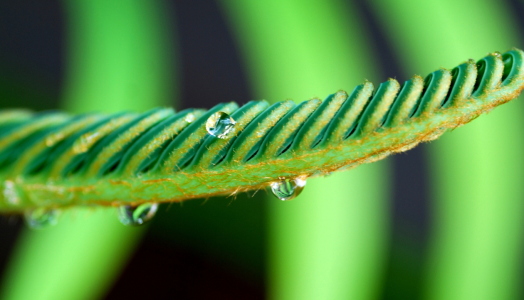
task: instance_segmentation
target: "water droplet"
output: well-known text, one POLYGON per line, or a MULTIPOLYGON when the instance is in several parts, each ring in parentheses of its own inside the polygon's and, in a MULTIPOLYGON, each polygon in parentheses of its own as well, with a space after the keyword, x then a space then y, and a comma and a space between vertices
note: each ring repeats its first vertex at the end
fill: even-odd
POLYGON ((222 139, 226 139, 233 130, 236 123, 236 121, 227 114, 223 112, 217 112, 212 115, 207 119, 206 124, 206 129, 208 133, 218 138, 222 139))
POLYGON ((136 206, 125 205, 118 207, 118 217, 121 223, 127 226, 134 226, 141 225, 149 221, 153 218, 156 213, 158 207, 158 203, 146 203, 136 206))
POLYGON ((298 177, 293 179, 285 178, 287 179, 281 179, 280 181, 271 183, 271 189, 274 195, 281 200, 285 201, 294 199, 296 197, 301 193, 306 184, 306 177, 298 177))
POLYGON ((60 211, 55 209, 37 208, 38 209, 29 210, 25 212, 25 219, 28 226, 32 229, 43 229, 57 224, 59 213, 60 211))
POLYGON ((11 205, 16 205, 20 204, 21 199, 15 183, 15 182, 10 180, 6 180, 4 183, 3 195, 7 203, 11 205))

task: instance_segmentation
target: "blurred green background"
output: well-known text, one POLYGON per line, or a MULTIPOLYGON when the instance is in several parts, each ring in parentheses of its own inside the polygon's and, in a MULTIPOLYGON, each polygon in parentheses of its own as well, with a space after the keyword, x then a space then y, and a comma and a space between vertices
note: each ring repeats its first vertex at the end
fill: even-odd
MULTIPOLYGON (((0 299, 121 299, 125 298, 196 299, 520 299, 524 297, 523 273, 524 195, 523 175, 524 110, 522 99, 510 103, 432 142, 374 164, 310 181, 301 196, 290 202, 280 202, 263 191, 232 197, 193 200, 181 204, 163 205, 152 223, 139 229, 120 226, 114 210, 87 208, 64 212, 57 226, 40 232, 26 229, 20 216, 0 216, 0 299)), ((340 89, 348 90, 368 79, 377 85, 392 76, 402 83, 415 73, 423 76, 441 67, 451 68, 470 58, 479 59, 488 53, 524 47, 524 0, 433 1, 274 1, 180 1, 155 0, 105 1, 100 0, 0 1, 0 107, 24 107, 36 110, 61 109, 74 113, 90 111, 142 111, 158 106, 211 108, 216 103, 234 100, 241 104, 253 99, 301 101, 325 96, 340 89)))

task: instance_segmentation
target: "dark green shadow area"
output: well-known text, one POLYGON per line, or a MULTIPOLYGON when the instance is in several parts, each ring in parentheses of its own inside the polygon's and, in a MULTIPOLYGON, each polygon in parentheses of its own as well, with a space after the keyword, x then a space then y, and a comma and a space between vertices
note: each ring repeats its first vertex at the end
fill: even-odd
POLYGON ((236 197, 217 197, 206 200, 200 199, 187 201, 181 204, 165 204, 161 206, 149 231, 148 239, 160 240, 172 246, 190 249, 223 265, 233 272, 250 277, 259 282, 263 282, 265 270, 266 234, 265 219, 267 207, 264 191, 259 191, 253 198, 247 193, 241 194, 236 197))

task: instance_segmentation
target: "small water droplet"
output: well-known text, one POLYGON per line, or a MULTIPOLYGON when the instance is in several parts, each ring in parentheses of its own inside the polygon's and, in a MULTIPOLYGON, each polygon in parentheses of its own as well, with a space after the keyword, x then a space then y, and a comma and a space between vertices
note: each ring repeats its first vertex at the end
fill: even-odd
POLYGON ((15 182, 10 180, 6 180, 4 183, 3 195, 7 203, 11 205, 16 205, 20 204, 21 199, 15 183, 15 182))
POLYGON ((226 139, 233 130, 236 123, 236 121, 227 114, 223 112, 217 112, 212 115, 207 119, 206 124, 206 129, 209 134, 221 139, 226 139))
POLYGON ((279 199, 284 201, 291 200, 297 197, 302 191, 306 184, 306 177, 298 177, 293 179, 285 178, 287 179, 281 179, 280 181, 271 183, 271 189, 273 194, 279 199))
POLYGON ((55 209, 39 208, 34 209, 26 211, 25 214, 25 219, 28 226, 32 229, 43 229, 57 224, 59 213, 60 211, 55 209))
POLYGON ((118 217, 121 223, 127 226, 134 226, 141 225, 151 220, 155 215, 158 207, 158 203, 145 203, 140 205, 136 206, 125 205, 118 207, 118 217))

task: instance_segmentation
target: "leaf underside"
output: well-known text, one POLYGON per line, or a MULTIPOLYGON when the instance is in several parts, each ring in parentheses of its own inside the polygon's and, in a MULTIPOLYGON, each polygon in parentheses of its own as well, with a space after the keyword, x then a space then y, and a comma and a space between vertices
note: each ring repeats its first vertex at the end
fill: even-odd
POLYGON ((401 85, 394 78, 382 83, 375 89, 369 81, 358 86, 349 94, 341 90, 323 100, 314 99, 297 104, 291 101, 280 102, 270 106, 264 101, 252 101, 239 108, 236 103, 222 103, 209 110, 190 109, 178 112, 165 108, 155 109, 145 113, 91 114, 72 116, 58 112, 33 113, 21 110, 0 111, 0 212, 15 212, 38 207, 53 208, 86 205, 135 205, 145 202, 163 202, 230 194, 267 187, 272 182, 300 177, 322 176, 337 170, 348 169, 384 158, 390 154, 411 149, 419 143, 436 139, 447 130, 465 124, 485 112, 518 96, 524 86, 523 51, 514 49, 503 54, 493 53, 477 62, 470 60, 451 70, 440 69, 425 77, 415 76, 401 85), (227 139, 220 139, 206 132, 206 120, 216 112, 228 113, 237 123, 227 139))

